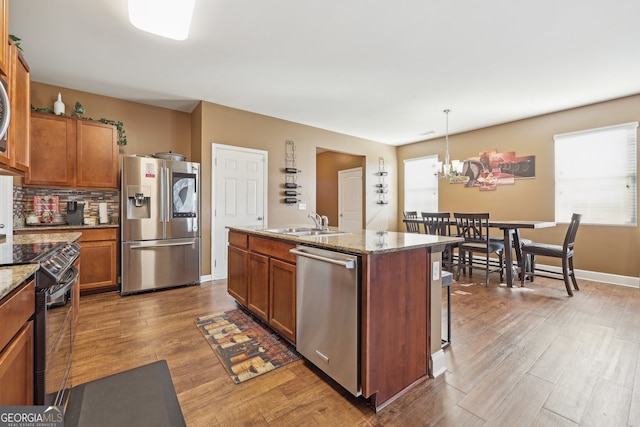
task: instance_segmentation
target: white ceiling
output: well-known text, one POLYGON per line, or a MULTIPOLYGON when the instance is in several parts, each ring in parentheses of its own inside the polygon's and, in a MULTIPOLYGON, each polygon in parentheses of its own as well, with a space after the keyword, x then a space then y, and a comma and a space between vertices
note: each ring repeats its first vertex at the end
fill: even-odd
POLYGON ((520 2, 511 0, 457 1, 435 0, 197 0, 189 39, 180 43, 142 32, 128 22, 126 0, 10 0, 10 33, 20 37, 34 81, 189 112, 202 100, 398 146, 444 135, 445 127, 444 108, 450 108, 449 133, 456 133, 624 96, 640 93, 640 0, 543 0, 520 2))

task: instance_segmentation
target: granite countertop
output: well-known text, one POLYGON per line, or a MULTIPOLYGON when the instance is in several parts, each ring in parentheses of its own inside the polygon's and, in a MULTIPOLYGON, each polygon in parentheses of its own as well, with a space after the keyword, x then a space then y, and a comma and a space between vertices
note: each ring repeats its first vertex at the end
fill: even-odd
MULTIPOLYGON (((443 246, 450 243, 462 242, 463 238, 453 237, 445 237, 423 234, 371 230, 367 229, 357 232, 348 232, 344 234, 312 236, 299 236, 274 233, 266 230, 288 227, 298 227, 289 225, 283 226, 271 226, 267 227, 257 226, 228 226, 232 230, 298 243, 309 244, 344 251, 366 254, 397 251, 413 248, 443 246)), ((330 227, 331 230, 340 231, 335 227, 330 227)), ((312 228, 308 225, 302 225, 300 227, 312 228)))
POLYGON ((39 269, 39 264, 26 264, 24 265, 0 267, 0 299, 4 298, 8 294, 26 280, 39 269))
POLYGON ((78 240, 82 236, 82 232, 68 232, 66 233, 53 233, 31 234, 19 234, 13 236, 13 244, 25 244, 36 243, 67 242, 72 242, 78 240))
POLYGON ((13 231, 15 232, 30 231, 28 232, 37 231, 61 230, 76 229, 88 229, 111 228, 118 228, 120 224, 98 224, 94 226, 84 225, 72 225, 62 224, 58 225, 54 224, 41 224, 37 225, 26 225, 18 228, 14 227, 13 231))
MULTIPOLYGON (((8 294, 31 275, 38 270, 39 264, 24 264, 22 265, 4 266, 0 268, 0 299, 8 294)), ((68 232, 64 233, 48 233, 32 234, 14 235, 8 236, 6 244, 32 244, 58 242, 72 242, 77 240, 82 236, 82 232, 68 232)))

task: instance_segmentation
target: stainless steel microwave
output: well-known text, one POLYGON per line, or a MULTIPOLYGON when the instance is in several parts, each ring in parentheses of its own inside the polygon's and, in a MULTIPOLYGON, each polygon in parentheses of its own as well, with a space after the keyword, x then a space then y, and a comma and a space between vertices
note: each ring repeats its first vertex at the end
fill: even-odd
POLYGON ((7 85, 5 81, 0 78, 0 146, 0 152, 5 152, 7 148, 7 132, 9 124, 10 116, 10 104, 8 95, 7 90, 7 85))

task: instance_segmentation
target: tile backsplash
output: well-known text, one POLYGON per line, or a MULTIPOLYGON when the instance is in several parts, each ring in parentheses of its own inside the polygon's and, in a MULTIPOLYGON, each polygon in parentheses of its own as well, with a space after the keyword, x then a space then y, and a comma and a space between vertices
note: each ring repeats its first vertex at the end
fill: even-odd
POLYGON ((14 217, 23 217, 34 210, 34 196, 59 196, 59 205, 61 213, 66 213, 66 205, 67 201, 85 202, 84 217, 98 216, 99 203, 103 202, 107 203, 107 208, 109 216, 112 220, 117 219, 120 213, 120 193, 116 190, 93 190, 37 188, 13 186, 13 207, 14 217))

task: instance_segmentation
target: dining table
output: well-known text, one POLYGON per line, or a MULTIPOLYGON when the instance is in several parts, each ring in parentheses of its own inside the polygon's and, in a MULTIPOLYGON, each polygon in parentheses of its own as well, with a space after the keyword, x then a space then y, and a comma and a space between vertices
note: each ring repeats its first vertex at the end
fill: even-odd
MULTIPOLYGON (((539 229, 553 227, 557 225, 554 221, 532 220, 497 220, 489 219, 489 227, 499 229, 503 231, 505 265, 507 265, 505 279, 508 287, 512 287, 519 268, 521 258, 520 245, 520 229, 539 229), (513 265, 513 250, 515 249, 517 265, 513 265)), ((423 223, 422 217, 413 219, 404 219, 403 223, 423 223)), ((455 219, 451 217, 450 222, 451 227, 455 225, 455 219)))
MULTIPOLYGON (((488 225, 492 228, 497 228, 503 231, 504 241, 504 250, 506 277, 506 285, 512 288, 516 274, 513 274, 518 271, 521 259, 520 242, 520 229, 536 229, 547 228, 556 226, 556 222, 550 221, 526 220, 490 220, 488 225), (512 253, 514 248, 515 249, 518 266, 514 266, 512 253)), ((525 272, 521 272, 523 275, 525 272)))

